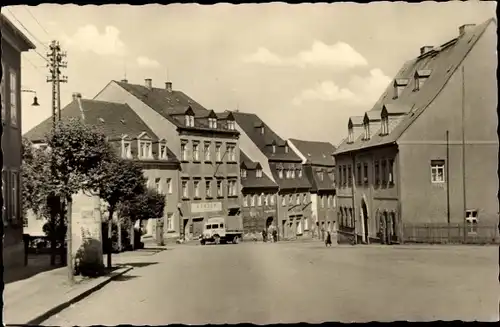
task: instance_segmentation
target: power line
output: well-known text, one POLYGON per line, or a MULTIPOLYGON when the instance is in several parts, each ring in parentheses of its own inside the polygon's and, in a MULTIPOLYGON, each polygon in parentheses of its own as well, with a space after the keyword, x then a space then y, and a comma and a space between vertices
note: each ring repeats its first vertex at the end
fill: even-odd
POLYGON ((9 8, 6 8, 7 10, 13 17, 26 31, 29 34, 39 43, 47 49, 47 46, 43 43, 32 33, 26 28, 22 22, 18 19, 17 18, 12 12, 9 8))
POLYGON ((32 13, 29 9, 28 5, 27 7, 26 5, 24 8, 37 23, 42 29, 46 34, 46 35, 50 37, 50 35, 47 31, 41 24, 37 19, 32 13))
POLYGON ((35 66, 31 60, 29 60, 25 55, 24 59, 34 68, 41 74, 44 76, 46 75, 36 66, 36 64, 35 66))

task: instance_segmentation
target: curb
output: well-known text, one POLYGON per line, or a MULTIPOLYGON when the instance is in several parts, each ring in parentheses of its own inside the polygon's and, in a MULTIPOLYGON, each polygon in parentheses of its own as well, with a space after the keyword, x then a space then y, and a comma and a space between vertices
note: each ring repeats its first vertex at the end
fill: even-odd
POLYGON ((40 325, 44 321, 48 319, 52 316, 62 311, 67 308, 73 304, 78 302, 82 300, 86 297, 102 288, 107 284, 113 280, 119 277, 133 269, 133 267, 127 266, 118 269, 114 272, 113 272, 102 281, 81 293, 66 301, 56 306, 24 324, 27 325, 40 325))

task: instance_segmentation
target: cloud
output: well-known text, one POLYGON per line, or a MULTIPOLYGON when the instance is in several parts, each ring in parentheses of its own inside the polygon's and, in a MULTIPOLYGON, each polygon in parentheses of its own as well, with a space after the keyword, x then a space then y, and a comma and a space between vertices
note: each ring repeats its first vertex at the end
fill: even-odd
POLYGON ((153 59, 151 59, 145 56, 139 56, 136 60, 138 65, 142 67, 149 68, 155 68, 160 66, 160 63, 157 61, 153 59))
POLYGON ((73 36, 64 35, 63 39, 68 47, 76 48, 82 51, 88 51, 93 52, 99 55, 114 55, 121 56, 125 55, 126 49, 124 42, 120 38, 120 32, 115 26, 106 26, 102 34, 99 31, 96 26, 90 24, 79 28, 73 36))
POLYGON ((310 50, 302 51, 291 57, 282 57, 263 47, 258 48, 256 52, 250 55, 243 57, 243 61, 247 63, 255 63, 276 66, 295 66, 303 68, 310 66, 327 67, 338 69, 346 69, 368 65, 367 60, 359 53, 348 44, 343 42, 338 42, 332 45, 327 45, 320 41, 314 41, 310 50))
POLYGON ((368 76, 363 77, 355 75, 349 80, 348 86, 344 88, 340 87, 333 81, 324 81, 320 83, 313 88, 302 91, 299 95, 292 99, 293 105, 302 105, 304 102, 313 101, 336 102, 342 105, 356 105, 369 106, 374 104, 385 90, 391 79, 387 76, 379 69, 375 68, 370 71, 368 76))

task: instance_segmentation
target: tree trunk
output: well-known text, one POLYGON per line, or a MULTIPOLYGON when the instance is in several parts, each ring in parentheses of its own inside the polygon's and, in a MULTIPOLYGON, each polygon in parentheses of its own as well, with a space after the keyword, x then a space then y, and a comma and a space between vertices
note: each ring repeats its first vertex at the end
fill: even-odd
POLYGON ((122 231, 121 220, 118 216, 117 221, 117 235, 118 251, 121 252, 122 252, 123 247, 122 244, 122 231))
POLYGON ((113 205, 109 205, 108 214, 109 212, 108 219, 108 237, 107 241, 108 245, 107 250, 107 268, 111 268, 112 264, 112 257, 111 259, 112 251, 112 224, 112 220, 114 209, 113 205))
POLYGON ((50 265, 55 267, 56 261, 56 257, 57 249, 56 245, 57 241, 57 234, 56 236, 57 228, 57 220, 58 212, 56 198, 54 195, 49 195, 48 199, 47 199, 50 210, 49 231, 49 238, 51 250, 50 253, 50 265))
MULTIPOLYGON (((60 244, 59 253, 60 258, 60 262, 64 265, 68 264, 67 263, 67 258, 65 244, 67 233, 65 235, 61 233, 61 234, 58 233, 57 235, 59 239, 58 240, 60 244)), ((65 199, 61 198, 60 197, 59 206, 59 215, 60 217, 59 222, 59 226, 58 231, 60 231, 64 230, 64 227, 67 223, 65 219, 66 218, 65 205, 65 199)), ((68 204, 69 206, 69 201, 68 204)), ((69 218, 68 221, 69 223, 69 218)))
POLYGON ((135 249, 135 224, 132 220, 131 223, 130 231, 129 236, 130 234, 131 250, 134 251, 135 249))
MULTIPOLYGON (((67 217, 68 217, 67 221, 66 242, 67 242, 66 259, 68 278, 70 284, 74 284, 74 266, 72 248, 72 196, 68 196, 66 200, 67 204, 67 217)), ((62 244, 64 245, 64 241, 62 244)))

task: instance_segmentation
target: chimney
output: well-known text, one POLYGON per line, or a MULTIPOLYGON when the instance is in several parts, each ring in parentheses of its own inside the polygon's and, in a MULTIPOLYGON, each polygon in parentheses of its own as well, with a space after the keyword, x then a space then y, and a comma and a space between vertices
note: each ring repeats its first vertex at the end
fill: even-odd
POLYGON ((420 55, 424 55, 424 54, 429 52, 430 51, 435 47, 432 46, 424 46, 420 48, 420 55))
POLYGON ((126 83, 128 83, 128 80, 126 79, 122 79, 121 82, 126 83))
POLYGON ((72 94, 72 100, 75 101, 77 100, 77 96, 78 92, 77 94, 76 92, 72 94))
POLYGON ((148 78, 146 79, 145 80, 145 85, 150 91, 152 88, 152 79, 148 78))
POLYGON ((465 33, 469 31, 475 27, 477 25, 475 24, 465 24, 459 27, 459 36, 461 36, 465 33))
POLYGON ((78 104, 81 113, 82 119, 84 122, 85 120, 85 116, 83 108, 81 101, 82 96, 81 93, 76 92, 74 93, 73 94, 73 100, 76 100, 78 104))
POLYGON ((166 82, 165 85, 165 87, 168 92, 172 92, 172 82, 166 82))

